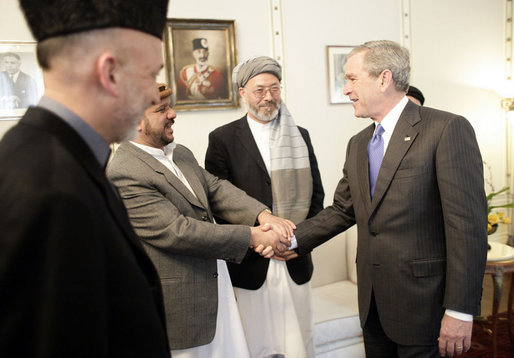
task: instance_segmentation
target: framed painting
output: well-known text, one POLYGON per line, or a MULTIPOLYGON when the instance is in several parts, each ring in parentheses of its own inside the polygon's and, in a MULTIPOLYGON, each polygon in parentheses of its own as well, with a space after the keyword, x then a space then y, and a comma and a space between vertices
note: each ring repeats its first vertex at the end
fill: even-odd
POLYGON ((17 119, 21 117, 29 106, 37 104, 44 91, 44 86, 42 72, 38 64, 36 56, 36 42, 0 42, 0 120, 8 120, 17 119))
POLYGON ((348 55, 355 46, 327 46, 326 49, 327 55, 328 71, 329 102, 332 104, 352 103, 348 96, 344 95, 343 90, 346 83, 345 77, 344 68, 348 59, 348 55))
POLYGON ((235 24, 233 20, 172 19, 168 19, 166 25, 164 34, 166 74, 167 80, 173 90, 174 110, 191 110, 237 108, 239 103, 237 90, 232 82, 232 71, 236 64, 235 31, 235 24))

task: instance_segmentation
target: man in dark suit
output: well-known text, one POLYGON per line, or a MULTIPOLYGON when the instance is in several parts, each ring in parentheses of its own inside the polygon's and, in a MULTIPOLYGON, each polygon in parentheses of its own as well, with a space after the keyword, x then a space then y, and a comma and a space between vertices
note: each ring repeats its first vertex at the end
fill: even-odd
POLYGON ((20 70, 21 64, 21 58, 17 53, 9 52, 2 55, 2 63, 4 71, 0 72, 0 76, 4 76, 2 80, 9 84, 5 91, 0 92, 0 97, 2 97, 2 103, 6 104, 4 97, 10 97, 9 108, 26 108, 30 105, 35 105, 38 99, 37 88, 35 80, 29 75, 20 70))
POLYGON ((360 318, 367 357, 431 357, 460 354, 471 347, 472 316, 480 312, 481 290, 487 250, 487 205, 484 192, 483 165, 473 129, 464 117, 417 105, 406 98, 410 68, 408 51, 392 41, 372 41, 357 47, 350 53, 346 68, 345 94, 350 97, 357 117, 370 118, 375 122, 352 138, 348 144, 343 176, 336 189, 333 204, 314 217, 299 224, 295 232, 300 254, 308 251, 356 223, 358 230, 357 265, 360 318))
POLYGON ((170 357, 159 276, 130 225, 126 211, 114 188, 106 178, 104 170, 110 151, 108 144, 122 139, 136 126, 143 111, 158 99, 154 81, 162 66, 162 36, 167 10, 167 0, 152 1, 152 7, 139 1, 67 0, 46 1, 22 0, 21 6, 33 34, 38 41, 38 60, 44 71, 46 88, 45 95, 37 107, 30 107, 24 117, 0 141, 0 213, 0 341, 0 357, 170 357))
POLYGON ((287 233, 282 239, 288 244, 282 250, 288 249, 292 228, 287 221, 270 215, 265 205, 250 197, 227 181, 217 178, 199 166, 192 153, 184 146, 176 144, 172 127, 175 121, 176 114, 171 107, 171 91, 165 84, 159 84, 161 102, 147 109, 138 127, 138 137, 133 141, 121 143, 107 169, 108 176, 119 189, 128 211, 131 221, 145 248, 158 270, 163 287, 169 339, 173 357, 236 357, 241 358, 248 357, 248 351, 225 261, 230 262, 240 262, 246 254, 249 246, 255 247, 260 254, 272 256, 273 252, 269 247, 263 251, 264 246, 280 246, 279 236, 270 231, 266 232, 253 226, 255 222, 281 225, 285 224, 287 233), (222 217, 228 222, 240 225, 217 225, 213 223, 213 214, 222 217))
MULTIPOLYGON (((210 133, 205 162, 206 169, 215 175, 228 180, 251 196, 272 208, 276 215, 289 219, 296 223, 314 215, 323 208, 324 193, 315 155, 307 130, 296 126, 280 96, 281 65, 271 57, 261 56, 243 62, 235 68, 233 78, 249 111, 244 117, 221 127, 210 133)), ((311 298, 309 282, 314 271, 310 253, 299 256, 294 252, 290 252, 285 256, 291 259, 286 262, 267 259, 250 252, 241 263, 229 263, 228 267, 235 290, 252 357, 262 357, 280 354, 290 357, 310 357, 314 355, 313 344, 311 298), (282 333, 285 324, 287 334, 282 333)))

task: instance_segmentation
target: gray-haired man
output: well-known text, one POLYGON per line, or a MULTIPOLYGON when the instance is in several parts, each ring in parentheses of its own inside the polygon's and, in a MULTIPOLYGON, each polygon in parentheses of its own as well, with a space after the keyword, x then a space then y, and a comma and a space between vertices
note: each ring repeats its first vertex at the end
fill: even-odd
MULTIPOLYGON (((247 115, 242 118, 217 129, 210 134, 206 160, 206 169, 219 177, 227 179, 256 199, 273 208, 274 214, 298 223, 315 214, 323 208, 324 193, 316 159, 307 130, 297 126, 281 98, 281 66, 272 58, 262 56, 247 60, 234 69, 233 79, 248 110, 247 115)), ((289 357, 313 357, 311 296, 309 283, 313 270, 312 260, 309 253, 299 257, 293 250, 279 259, 286 260, 266 259, 250 253, 241 264, 228 264, 250 350, 252 357, 282 356, 289 357)))

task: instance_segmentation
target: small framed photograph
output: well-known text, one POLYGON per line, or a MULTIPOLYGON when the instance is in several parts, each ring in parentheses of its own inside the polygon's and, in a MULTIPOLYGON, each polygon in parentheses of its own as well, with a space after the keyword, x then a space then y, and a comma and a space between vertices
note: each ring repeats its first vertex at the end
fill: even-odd
POLYGON ((344 95, 343 90, 346 83, 344 69, 345 66, 348 59, 348 55, 355 46, 327 46, 326 49, 327 53, 328 73, 329 96, 331 104, 352 103, 348 96, 344 95))
POLYGON ((29 106, 37 104, 44 91, 44 86, 42 72, 38 64, 36 56, 36 42, 0 42, 0 120, 9 120, 21 118, 29 106))
POLYGON ((234 108, 239 107, 239 102, 237 90, 232 82, 232 71, 236 64, 235 29, 234 20, 172 19, 168 19, 165 27, 164 42, 167 81, 173 89, 174 110, 186 110, 217 109, 234 108))

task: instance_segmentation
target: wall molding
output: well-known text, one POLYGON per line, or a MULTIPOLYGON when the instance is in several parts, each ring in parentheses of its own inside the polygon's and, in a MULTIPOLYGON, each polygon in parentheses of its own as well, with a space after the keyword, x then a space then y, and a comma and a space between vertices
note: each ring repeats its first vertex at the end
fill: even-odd
MULTIPOLYGON (((513 36, 513 0, 505 0, 505 11, 504 26, 505 30, 504 37, 504 47, 505 51, 504 55, 505 69, 504 78, 510 87, 514 87, 512 76, 512 66, 513 48, 512 44, 513 36)), ((514 187, 514 177, 513 173, 514 167, 514 146, 512 142, 514 138, 514 111, 507 111, 506 114, 506 162, 506 183, 511 189, 511 194, 514 187)))
POLYGON ((285 101, 286 97, 286 90, 285 85, 286 83, 284 67, 284 51, 283 47, 284 39, 283 32, 282 9, 282 4, 281 0, 270 0, 271 29, 272 29, 271 37, 272 53, 272 57, 279 62, 282 67, 282 97, 285 101))
MULTIPOLYGON (((401 31, 402 40, 401 42, 402 46, 408 49, 411 54, 412 49, 411 42, 411 9, 410 11, 411 5, 411 0, 401 0, 401 19, 402 33, 401 31)), ((411 56, 412 58, 412 53, 411 56)))

